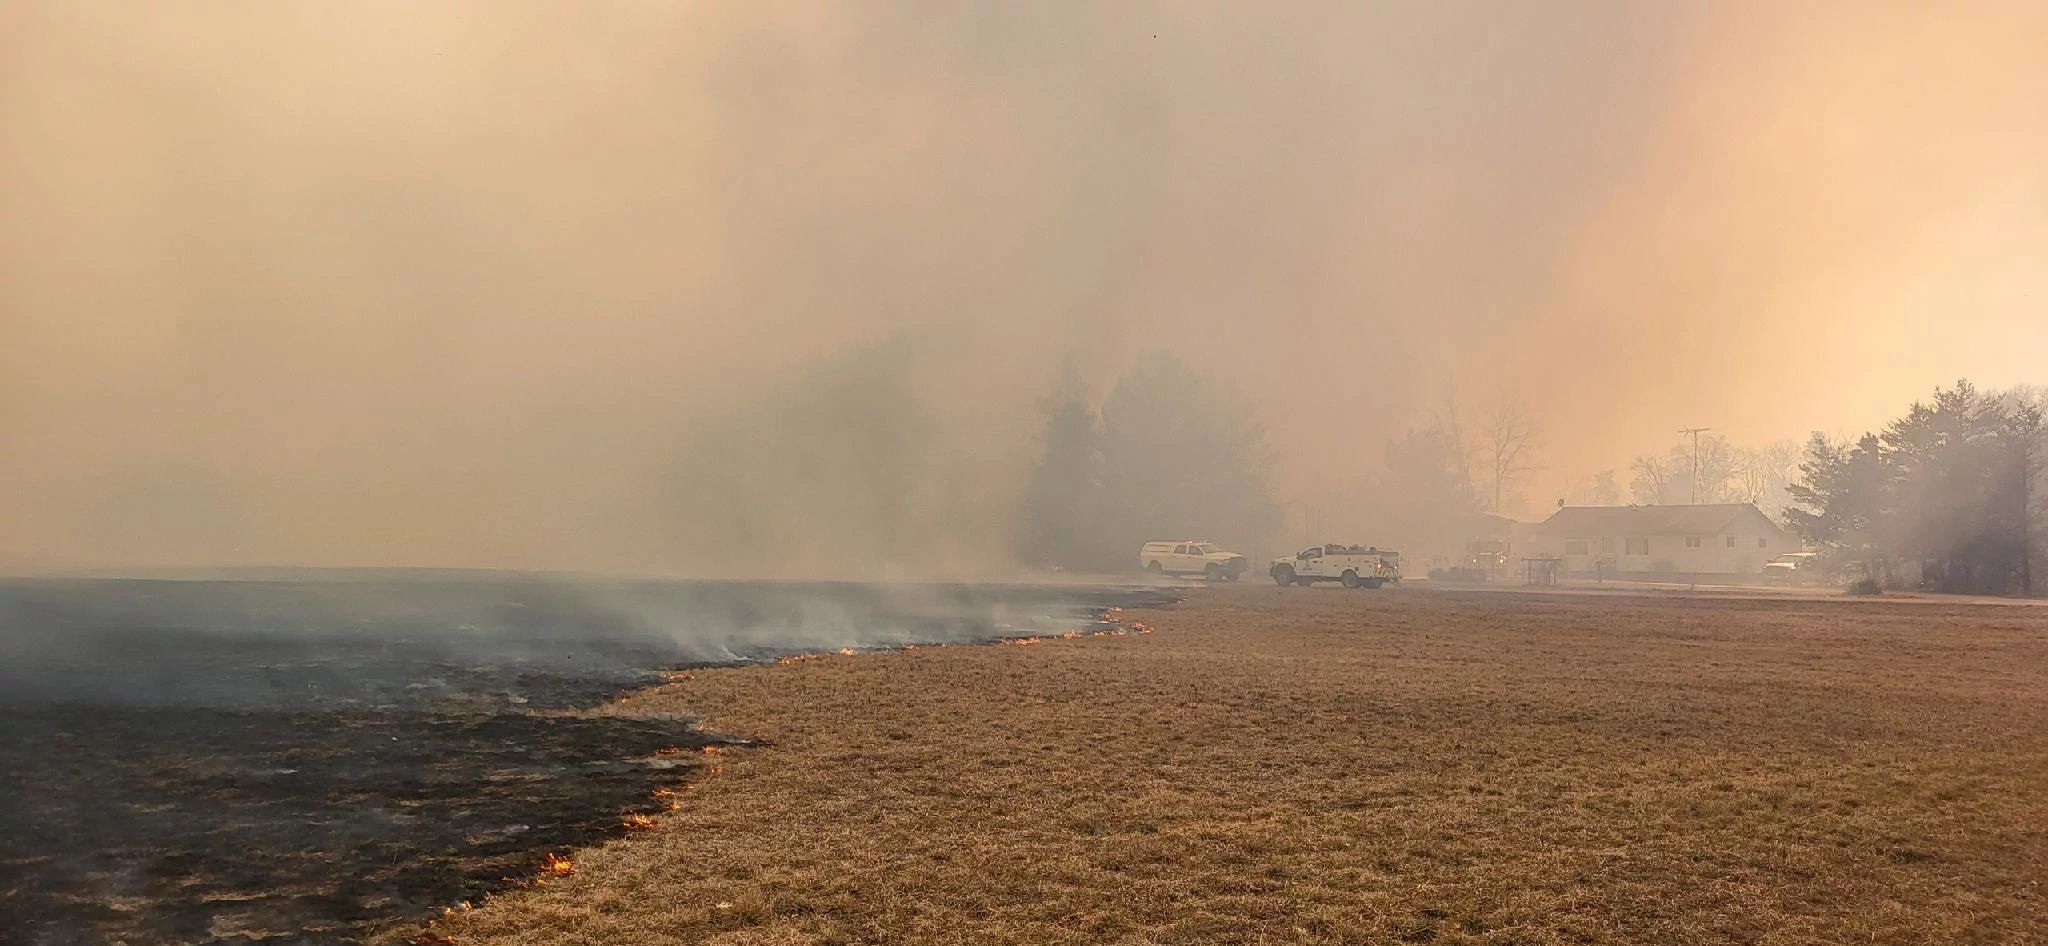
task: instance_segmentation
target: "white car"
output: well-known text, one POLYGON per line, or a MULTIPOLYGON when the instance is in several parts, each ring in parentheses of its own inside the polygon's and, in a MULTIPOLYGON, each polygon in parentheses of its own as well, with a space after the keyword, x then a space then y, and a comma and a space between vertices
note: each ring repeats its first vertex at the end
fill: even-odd
POLYGON ((1762 566, 1761 574, 1764 581, 1771 583, 1794 584, 1807 584, 1818 580, 1817 570, 1820 553, 1808 551, 1781 554, 1762 566))
POLYGON ((1155 541, 1144 543, 1140 553, 1140 566, 1153 575, 1201 575, 1210 580, 1236 581, 1248 567, 1247 558, 1240 553, 1224 550, 1208 542, 1188 540, 1184 541, 1155 541))

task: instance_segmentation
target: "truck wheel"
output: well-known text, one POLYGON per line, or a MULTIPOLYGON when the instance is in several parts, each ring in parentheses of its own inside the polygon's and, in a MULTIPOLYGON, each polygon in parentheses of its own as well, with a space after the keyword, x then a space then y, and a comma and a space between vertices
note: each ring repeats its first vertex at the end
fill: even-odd
POLYGON ((1351 570, 1346 570, 1341 577, 1342 582, 1345 587, 1354 589, 1360 587, 1360 579, 1357 573, 1351 570))
POLYGON ((1221 567, 1212 563, 1204 567, 1204 576, 1206 580, 1213 582, 1221 580, 1222 571, 1221 567))
POLYGON ((1277 585, 1284 587, 1293 583, 1295 579, 1293 571, 1290 567, 1282 565, 1272 570, 1270 574, 1277 585))
POLYGON ((1157 577, 1163 575, 1163 567, 1160 561, 1155 560, 1147 564, 1146 569, 1152 576, 1157 577))

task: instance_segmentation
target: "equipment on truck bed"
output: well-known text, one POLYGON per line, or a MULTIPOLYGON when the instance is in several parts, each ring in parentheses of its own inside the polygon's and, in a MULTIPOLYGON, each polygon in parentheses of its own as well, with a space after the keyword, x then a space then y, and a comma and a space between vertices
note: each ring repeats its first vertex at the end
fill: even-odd
POLYGON ((1277 584, 1307 586, 1319 581, 1340 581, 1347 587, 1379 588, 1384 584, 1401 580, 1399 552, 1368 546, 1326 544, 1305 550, 1292 557, 1274 559, 1269 568, 1269 574, 1277 584))

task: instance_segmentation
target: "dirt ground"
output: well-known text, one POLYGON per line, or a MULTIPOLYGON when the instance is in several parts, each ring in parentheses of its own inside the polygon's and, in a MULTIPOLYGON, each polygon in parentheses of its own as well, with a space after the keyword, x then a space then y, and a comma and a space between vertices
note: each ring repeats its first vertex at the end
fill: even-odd
POLYGON ((575 855, 576 872, 436 923, 432 933, 461 944, 812 943, 2022 943, 2048 940, 2048 612, 2038 608, 1724 598, 1244 587, 1197 588, 1181 605, 1130 616, 1155 633, 849 656, 704 672, 630 698, 626 709, 706 713, 713 727, 773 744, 726 752, 651 830, 575 855))

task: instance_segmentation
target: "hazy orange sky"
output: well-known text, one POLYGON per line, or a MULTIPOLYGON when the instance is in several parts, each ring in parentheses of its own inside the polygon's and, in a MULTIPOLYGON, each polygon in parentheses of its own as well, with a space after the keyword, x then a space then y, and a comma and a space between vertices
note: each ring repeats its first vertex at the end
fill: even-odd
POLYGON ((673 515, 679 443, 865 345, 913 338, 919 390, 946 435, 922 463, 968 553, 1004 545, 1002 519, 1033 449, 1034 408, 1069 359, 1105 387, 1137 351, 1162 347, 1237 385, 1268 420, 1286 488, 1376 463, 1383 442, 1449 393, 1473 406, 1513 393, 1536 403, 1546 434, 1530 501, 1541 506, 1559 482, 1668 447, 1679 425, 1708 425, 1740 442, 1867 428, 1956 376, 1995 386, 2048 381, 2048 4, 914 4, 66 3, 0 5, 0 567, 194 563, 417 564, 742 571, 758 566, 697 545, 673 515))

